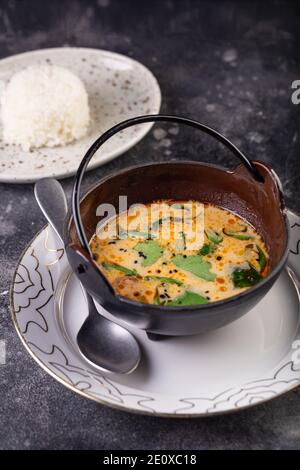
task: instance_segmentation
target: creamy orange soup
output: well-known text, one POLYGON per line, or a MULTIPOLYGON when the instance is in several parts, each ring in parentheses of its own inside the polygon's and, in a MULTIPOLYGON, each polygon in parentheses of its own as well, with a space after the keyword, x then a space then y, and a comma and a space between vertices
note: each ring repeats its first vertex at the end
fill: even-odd
POLYGON ((170 306, 179 306, 201 304, 221 300, 237 294, 251 287, 262 280, 268 272, 268 254, 264 241, 251 225, 232 212, 210 204, 201 204, 195 201, 158 201, 162 204, 172 206, 172 217, 163 217, 159 209, 152 210, 157 206, 157 202, 147 205, 143 214, 133 215, 129 212, 123 212, 103 225, 93 237, 90 246, 96 261, 117 294, 140 302, 170 306), (189 212, 189 227, 202 229, 202 238, 197 234, 197 240, 201 240, 201 245, 196 247, 188 243, 188 235, 175 229, 181 215, 189 212), (124 231, 124 226, 130 227, 135 220, 139 229, 124 231))

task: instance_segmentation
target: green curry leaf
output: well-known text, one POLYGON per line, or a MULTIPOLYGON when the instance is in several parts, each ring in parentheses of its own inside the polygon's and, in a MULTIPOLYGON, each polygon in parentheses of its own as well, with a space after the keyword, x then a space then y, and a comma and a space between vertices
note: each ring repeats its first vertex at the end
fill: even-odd
POLYGON ((142 266, 146 267, 150 266, 156 262, 162 255, 163 254, 163 250, 159 244, 154 240, 146 240, 148 241, 138 243, 134 248, 135 251, 139 252, 139 254, 143 257, 142 266))
POLYGON ((154 234, 149 233, 151 232, 141 232, 133 230, 129 230, 128 232, 128 236, 134 238, 143 238, 147 239, 151 238, 155 238, 157 236, 154 234))
POLYGON ((201 256, 197 255, 186 256, 184 255, 176 255, 171 261, 179 268, 186 271, 190 272, 198 277, 208 281, 214 281, 216 277, 216 274, 210 271, 211 263, 204 260, 201 256))
POLYGON ((223 231, 223 233, 227 236, 240 240, 247 240, 254 239, 255 237, 249 234, 243 233, 240 232, 245 232, 245 230, 237 231, 231 231, 224 228, 223 231))
POLYGON ((140 277, 140 276, 136 270, 127 268, 120 265, 115 264, 111 263, 103 262, 102 264, 103 268, 109 270, 114 269, 124 273, 127 275, 130 275, 140 277))
POLYGON ((146 232, 134 230, 129 230, 127 231, 123 229, 119 224, 117 228, 118 237, 121 239, 126 239, 130 237, 133 238, 138 238, 147 239, 154 238, 157 236, 154 234, 149 233, 151 232, 146 232))
POLYGON ((164 217, 160 218, 154 222, 153 222, 151 226, 151 230, 157 230, 160 226, 164 224, 164 222, 181 222, 182 220, 182 218, 181 217, 177 217, 167 216, 169 217, 164 217))
POLYGON ((237 268, 233 271, 232 276, 232 280, 235 287, 243 288, 252 286, 259 282, 262 278, 261 274, 258 272, 252 264, 248 263, 249 264, 249 268, 237 268))
POLYGON ((208 239, 212 242, 216 244, 218 244, 223 241, 223 237, 220 233, 213 229, 205 229, 205 233, 208 239))
POLYGON ((266 266, 267 262, 267 260, 266 256, 264 252, 260 247, 260 246, 256 244, 256 246, 258 253, 258 260, 260 267, 261 272, 263 271, 266 266))
POLYGON ((199 254, 203 256, 205 256, 212 253, 217 249, 216 244, 209 242, 210 243, 205 243, 199 251, 199 254))
POLYGON ((174 284, 181 286, 183 283, 180 281, 176 279, 167 277, 151 275, 147 275, 146 277, 145 275, 145 280, 155 280, 159 281, 163 283, 174 284))
POLYGON ((190 210, 191 209, 184 204, 174 203, 170 206, 175 209, 180 209, 190 211, 190 210))
POLYGON ((183 295, 173 300, 166 303, 165 305, 168 306, 188 306, 208 303, 208 300, 204 297, 200 295, 193 292, 187 291, 183 294, 183 295))

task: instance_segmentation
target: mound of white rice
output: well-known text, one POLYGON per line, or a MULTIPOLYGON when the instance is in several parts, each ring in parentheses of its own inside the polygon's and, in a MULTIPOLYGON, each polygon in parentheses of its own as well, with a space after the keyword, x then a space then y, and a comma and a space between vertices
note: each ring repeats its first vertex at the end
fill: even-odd
POLYGON ((51 65, 39 65, 29 67, 15 74, 10 81, 1 97, 1 111, 3 127, 3 140, 8 143, 21 145, 24 150, 46 146, 51 147, 67 144, 86 135, 90 119, 87 93, 83 83, 75 74, 65 68, 51 65))

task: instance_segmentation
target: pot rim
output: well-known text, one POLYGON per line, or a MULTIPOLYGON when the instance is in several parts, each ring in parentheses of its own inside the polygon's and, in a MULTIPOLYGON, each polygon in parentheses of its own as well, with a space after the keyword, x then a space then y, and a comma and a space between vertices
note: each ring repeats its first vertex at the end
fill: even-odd
MULTIPOLYGON (((132 307, 133 312, 146 307, 151 310, 151 314, 155 315, 159 315, 163 312, 166 317, 174 317, 174 311, 178 313, 183 313, 185 317, 193 316, 216 308, 233 304, 237 301, 244 300, 256 293, 275 278, 283 269, 289 254, 290 228, 287 220, 286 211, 286 206, 280 208, 284 219, 286 234, 286 242, 284 251, 277 265, 265 278, 255 285, 237 294, 224 299, 210 302, 206 304, 193 305, 184 307, 178 306, 169 307, 160 305, 148 304, 128 299, 114 293, 115 296, 121 303, 132 307)), ((209 163, 190 160, 172 160, 167 162, 162 161, 133 165, 106 175, 94 184, 80 199, 80 203, 100 185, 109 180, 126 172, 152 166, 185 165, 187 164, 192 165, 212 167, 230 174, 234 173, 239 164, 231 170, 219 165, 209 163)), ((70 208, 67 215, 65 226, 65 238, 69 246, 69 230, 73 217, 72 208, 70 208)), ((258 162, 272 169, 264 162, 252 160, 254 164, 258 162)))

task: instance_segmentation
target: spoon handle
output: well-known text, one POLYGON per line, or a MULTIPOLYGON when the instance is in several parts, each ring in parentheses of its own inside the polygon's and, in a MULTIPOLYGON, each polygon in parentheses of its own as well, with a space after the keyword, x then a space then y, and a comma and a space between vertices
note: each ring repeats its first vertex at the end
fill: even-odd
POLYGON ((55 231, 64 245, 64 226, 68 209, 66 197, 63 189, 60 183, 56 180, 52 178, 47 178, 39 180, 35 185, 34 188, 35 197, 44 216, 55 231))
MULTIPOLYGON (((63 245, 65 245, 64 240, 64 227, 68 209, 65 193, 60 182, 52 178, 46 178, 38 181, 35 185, 34 190, 35 196, 40 208, 51 227, 55 230, 63 245)), ((88 305, 89 315, 98 314, 93 301, 91 297, 85 289, 84 290, 88 305)))

